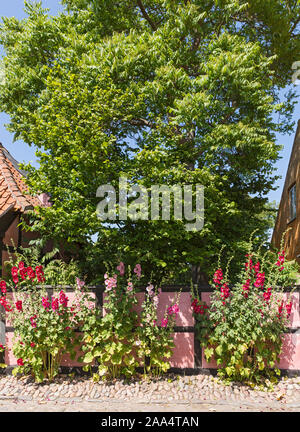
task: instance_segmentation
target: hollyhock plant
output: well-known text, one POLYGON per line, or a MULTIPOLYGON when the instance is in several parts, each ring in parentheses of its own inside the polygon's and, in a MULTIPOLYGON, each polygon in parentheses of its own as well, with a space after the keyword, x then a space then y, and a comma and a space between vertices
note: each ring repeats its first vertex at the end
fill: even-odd
MULTIPOLYGON (((62 355, 67 354, 74 359, 76 355, 76 348, 79 344, 79 336, 76 332, 77 327, 84 317, 80 307, 70 302, 64 290, 53 290, 53 296, 49 297, 43 285, 45 278, 42 265, 35 266, 35 270, 30 266, 25 266, 24 262, 20 262, 19 265, 13 266, 11 271, 13 282, 11 289, 13 294, 12 298, 7 298, 3 290, 0 302, 5 309, 7 317, 14 328, 13 346, 12 350, 15 357, 19 359, 17 366, 13 371, 14 375, 19 373, 32 374, 38 383, 46 379, 51 381, 57 375, 62 355)), ((81 291, 82 303, 86 302, 86 296, 81 291)), ((6 286, 3 280, 0 286, 6 286)), ((79 291, 75 285, 75 292, 79 291)))
POLYGON ((84 354, 77 360, 82 361, 86 364, 85 370, 89 370, 93 362, 97 360, 98 368, 98 372, 93 375, 93 379, 97 381, 101 377, 108 377, 115 378, 124 375, 129 377, 134 374, 138 363, 134 355, 135 337, 135 330, 138 324, 138 317, 134 308, 137 303, 135 287, 139 279, 141 268, 136 266, 132 276, 129 265, 127 267, 128 277, 125 279, 125 265, 119 264, 117 269, 118 273, 112 275, 107 271, 104 275, 105 292, 104 303, 104 310, 103 317, 100 308, 94 310, 93 319, 83 323, 82 329, 84 332, 82 350, 84 354))
MULTIPOLYGON (((218 375, 223 378, 251 383, 263 384, 267 382, 275 382, 277 376, 280 372, 276 365, 279 361, 282 348, 282 334, 286 332, 289 318, 292 310, 292 301, 287 302, 284 297, 283 288, 279 288, 279 283, 284 279, 288 285, 288 265, 285 261, 285 253, 283 249, 274 260, 274 254, 270 251, 261 257, 249 247, 249 251, 238 278, 238 282, 231 284, 228 277, 229 265, 227 265, 225 275, 219 263, 212 279, 212 285, 214 289, 210 297, 210 305, 208 310, 203 313, 204 309, 203 304, 192 291, 191 305, 196 321, 196 334, 204 350, 205 358, 209 363, 213 357, 218 366, 218 375)), ((290 284, 296 279, 291 277, 290 284)))
POLYGON ((137 350, 137 354, 141 363, 144 367, 144 374, 150 374, 154 376, 158 376, 167 371, 170 367, 170 362, 169 360, 172 355, 174 347, 174 343, 173 336, 176 319, 180 311, 179 307, 180 293, 174 298, 173 303, 167 307, 164 315, 159 321, 158 316, 159 312, 158 307, 161 295, 161 289, 155 287, 149 283, 145 291, 145 298, 141 306, 142 310, 140 316, 140 324, 137 329, 137 338, 141 342, 137 350))

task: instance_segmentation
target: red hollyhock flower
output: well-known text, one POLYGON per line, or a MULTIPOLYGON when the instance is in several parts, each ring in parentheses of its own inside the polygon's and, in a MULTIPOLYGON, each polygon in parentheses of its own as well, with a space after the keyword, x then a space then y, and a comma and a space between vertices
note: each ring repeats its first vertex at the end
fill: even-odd
POLYGON ((17 365, 20 366, 24 366, 24 363, 22 358, 19 358, 17 361, 17 365))
POLYGON ((29 266, 28 268, 27 266, 26 272, 27 270, 27 274, 30 280, 33 280, 34 279, 36 275, 32 268, 29 266))
POLYGON ((21 268, 19 272, 22 279, 23 280, 27 279, 26 278, 26 269, 23 268, 22 270, 21 268))
POLYGON ((24 269, 25 265, 24 267, 24 262, 21 261, 18 266, 19 271, 20 270, 24 269))
POLYGON ((4 307, 5 311, 10 312, 12 309, 8 302, 7 303, 6 296, 5 298, 4 296, 0 298, 0 304, 4 307))
POLYGON ((247 279, 245 283, 242 287, 242 288, 244 292, 243 295, 244 293, 245 298, 248 298, 248 292, 250 288, 250 284, 251 280, 249 279, 247 279))
POLYGON ((260 268, 260 264, 261 263, 257 262, 254 267, 254 270, 256 274, 259 273, 260 268))
POLYGON ((14 266, 13 268, 12 266, 11 272, 12 276, 17 276, 18 274, 18 267, 14 266))
POLYGON ((220 284, 223 278, 223 274, 222 269, 218 269, 214 274, 214 278, 213 279, 214 283, 218 285, 220 284))
POLYGON ((1 281, 0 284, 0 286, 1 292, 5 294, 7 291, 6 283, 5 281, 1 281))
POLYGON ((198 303, 198 299, 195 298, 191 304, 191 308, 192 307, 195 314, 204 314, 206 309, 208 309, 208 306, 205 304, 198 303))
POLYGON ((221 288, 221 294, 222 292, 221 296, 224 300, 230 296, 230 292, 229 287, 227 283, 224 283, 221 288))
POLYGON ((284 301, 282 300, 278 308, 278 312, 277 317, 280 318, 282 314, 284 301))
POLYGON ((249 267, 249 270, 252 270, 253 266, 253 262, 251 256, 252 255, 246 254, 245 257, 249 259, 248 260, 245 264, 245 268, 247 271, 249 267))
POLYGON ((286 304, 286 309, 288 317, 290 316, 292 308, 292 300, 290 303, 286 304))
POLYGON ((36 266, 36 276, 38 280, 38 282, 45 282, 45 279, 43 270, 43 266, 39 265, 40 266, 36 266))
POLYGON ((267 291, 263 293, 264 300, 268 303, 271 297, 272 292, 272 288, 270 287, 268 287, 267 291))
POLYGON ((16 305, 16 309, 19 311, 20 311, 24 310, 22 308, 22 301, 20 300, 18 301, 17 301, 15 305, 16 305))
POLYGON ((254 282, 254 286, 258 288, 263 288, 265 280, 265 274, 264 272, 262 273, 257 273, 256 277, 256 281, 254 282))
POLYGON ((282 252, 278 254, 278 261, 274 264, 279 267, 279 271, 281 271, 285 268, 283 266, 285 259, 285 251, 283 250, 282 252))

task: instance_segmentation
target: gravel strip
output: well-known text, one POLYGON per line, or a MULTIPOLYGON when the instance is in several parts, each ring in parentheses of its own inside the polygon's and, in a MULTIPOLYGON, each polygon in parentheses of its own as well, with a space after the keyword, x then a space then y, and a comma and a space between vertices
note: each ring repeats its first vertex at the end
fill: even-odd
POLYGON ((149 381, 143 379, 128 381, 122 380, 94 383, 90 377, 71 377, 67 375, 56 378, 52 383, 47 382, 36 384, 31 376, 18 378, 11 376, 4 376, 0 378, 0 400, 2 404, 6 401, 46 403, 50 402, 79 404, 83 402, 116 404, 133 401, 137 404, 145 404, 154 403, 159 405, 176 403, 182 406, 182 410, 188 404, 216 404, 221 405, 225 403, 235 404, 239 403, 245 406, 252 406, 260 404, 266 407, 270 406, 300 409, 300 377, 288 378, 282 378, 272 391, 262 391, 258 389, 253 389, 239 383, 233 383, 227 386, 217 378, 210 375, 181 376, 169 375, 149 381))

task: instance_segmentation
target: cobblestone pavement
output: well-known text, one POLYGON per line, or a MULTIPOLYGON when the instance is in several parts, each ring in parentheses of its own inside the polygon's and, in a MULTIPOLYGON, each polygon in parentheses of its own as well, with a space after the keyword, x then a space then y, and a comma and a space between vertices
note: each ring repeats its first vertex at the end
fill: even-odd
POLYGON ((120 380, 107 383, 94 383, 87 377, 75 377, 61 376, 51 383, 35 384, 31 377, 16 378, 12 376, 7 376, 0 378, 0 412, 62 412, 159 412, 233 412, 242 411, 249 412, 253 411, 266 412, 278 411, 300 412, 300 377, 290 378, 282 378, 272 391, 264 391, 247 387, 238 383, 226 385, 213 376, 201 374, 193 376, 180 376, 172 375, 149 382, 144 380, 127 382, 120 380))

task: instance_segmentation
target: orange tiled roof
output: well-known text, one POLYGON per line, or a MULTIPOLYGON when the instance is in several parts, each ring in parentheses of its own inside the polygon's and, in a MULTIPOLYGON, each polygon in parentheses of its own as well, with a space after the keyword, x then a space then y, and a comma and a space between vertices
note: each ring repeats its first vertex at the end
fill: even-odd
POLYGON ((3 146, 0 142, 0 217, 1 217, 10 210, 25 212, 34 207, 42 204, 39 198, 28 195, 26 193, 28 189, 24 182, 24 177, 26 177, 26 173, 20 169, 18 163, 3 146))

